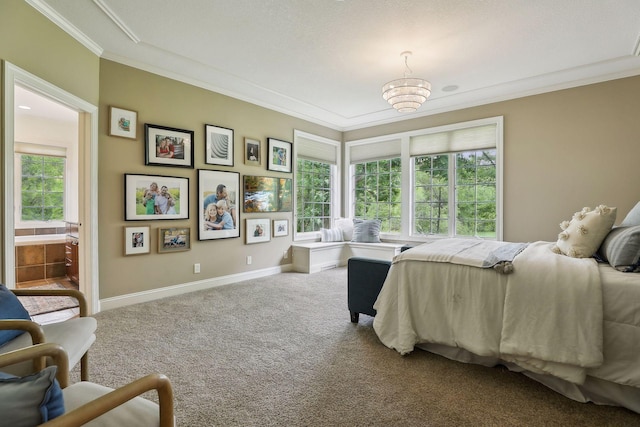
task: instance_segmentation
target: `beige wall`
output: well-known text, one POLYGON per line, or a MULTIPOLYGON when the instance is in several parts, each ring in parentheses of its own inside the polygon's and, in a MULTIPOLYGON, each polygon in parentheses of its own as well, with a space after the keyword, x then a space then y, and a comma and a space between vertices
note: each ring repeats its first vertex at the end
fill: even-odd
MULTIPOLYGON (((242 159, 243 137, 260 138, 264 146, 267 136, 292 141, 294 129, 344 141, 500 115, 505 117, 505 239, 513 241, 554 240, 559 230, 558 223, 583 207, 603 203, 620 208, 618 222, 640 198, 640 194, 635 185, 639 180, 640 137, 640 76, 477 107, 398 123, 342 133, 202 89, 98 58, 21 0, 0 1, 0 57, 99 107, 99 206, 100 298, 104 298, 282 265, 282 253, 291 243, 291 236, 273 239, 270 243, 244 245, 244 227, 239 238, 198 242, 196 212, 197 168, 229 170, 251 175, 284 176, 261 167, 244 166, 242 159), (190 177, 191 219, 175 221, 124 222, 123 176, 126 172, 190 177), (195 131, 195 169, 144 166, 143 123, 150 123, 195 131), (157 254, 157 237, 153 234, 151 254, 125 257, 123 253, 124 226, 149 225, 153 233, 161 226, 190 226, 193 234, 191 251, 168 254, 157 254), (204 166, 204 123, 235 129, 235 167, 204 166), (110 104, 138 111, 138 137, 136 141, 112 137, 107 134, 108 108, 110 104), (202 264, 202 274, 192 274, 194 262, 202 264), (247 254, 254 258, 251 267, 244 264, 247 254)), ((292 213, 268 214, 240 214, 241 219, 263 217, 292 219, 292 213)))
MULTIPOLYGON (((98 105, 99 97, 99 58, 22 0, 2 0, 0 4, 0 60, 11 63, 94 105, 98 105)), ((2 148, 4 152, 4 128, 0 126, 0 134, 2 148)), ((0 117, 4 117, 4 102, 0 102, 0 117)), ((0 176, 0 188, 4 188, 3 176, 0 176)), ((0 99, 3 99, 2 84, 0 84, 0 99)), ((0 258, 0 265, 4 265, 4 254, 0 258)), ((4 248, 4 236, 2 236, 3 244, 0 248, 4 248)), ((4 223, 4 210, 1 217, 4 223)), ((1 234, 4 227, 0 227, 1 234)))
POLYGON ((640 198, 640 169, 638 162, 640 155, 640 77, 633 77, 507 101, 376 127, 346 132, 342 140, 347 141, 500 115, 504 116, 504 238, 508 241, 555 241, 560 230, 558 224, 585 206, 593 207, 600 204, 618 207, 618 224, 640 198))
POLYGON ((100 188, 99 201, 100 281, 101 285, 100 298, 108 297, 272 267, 291 263, 291 253, 285 261, 282 253, 288 250, 292 242, 292 236, 274 238, 268 243, 245 245, 244 219, 252 218, 288 219, 292 225, 293 213, 243 214, 239 208, 241 237, 236 238, 198 241, 198 219, 197 168, 239 172, 241 176, 248 175, 289 177, 293 175, 267 171, 264 159, 268 136, 292 142, 294 128, 340 141, 341 133, 317 125, 219 94, 106 60, 102 60, 100 70, 100 93, 99 178, 100 188), (124 221, 123 177, 126 173, 178 176, 190 178, 190 220, 150 221, 124 221), (194 131, 195 169, 161 166, 145 166, 144 123, 194 131), (235 142, 234 167, 204 165, 204 124, 210 124, 233 129, 235 142), (107 125, 109 105, 138 111, 137 141, 108 136, 107 125), (165 254, 157 254, 157 228, 171 226, 189 226, 192 233, 192 247, 190 251, 165 254), (123 256, 124 226, 150 226, 152 238, 151 255, 123 256), (261 167, 244 165, 244 136, 261 140, 263 161, 261 167), (193 263, 201 263, 201 274, 193 274, 193 263), (246 256, 252 256, 252 265, 246 265, 246 256))
POLYGON ((11 63, 94 105, 98 105, 99 95, 99 58, 37 11, 22 0, 3 0, 0 4, 0 59, 11 63))

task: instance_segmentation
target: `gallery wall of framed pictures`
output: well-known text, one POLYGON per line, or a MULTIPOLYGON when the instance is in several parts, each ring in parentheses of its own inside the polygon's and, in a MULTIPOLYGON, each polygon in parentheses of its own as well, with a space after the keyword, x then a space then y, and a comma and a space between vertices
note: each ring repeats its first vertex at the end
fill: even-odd
MULTIPOLYGON (((156 172, 158 167, 195 169, 195 152, 203 152, 203 166, 217 166, 231 168, 232 170, 197 169, 194 175, 188 172, 183 176, 161 173, 124 173, 124 221, 149 221, 160 225, 154 229, 149 225, 124 226, 124 255, 149 254, 154 246, 159 254, 187 251, 192 247, 192 228, 188 225, 167 226, 161 221, 172 220, 191 220, 190 212, 197 215, 197 241, 204 241, 241 237, 241 232, 245 233, 245 244, 269 242, 272 238, 289 236, 289 218, 252 218, 252 214, 292 212, 293 179, 289 176, 264 176, 260 174, 241 174, 233 169, 236 149, 233 129, 219 125, 203 124, 204 136, 203 141, 197 141, 193 130, 144 122, 144 166, 153 167, 156 172), (190 201, 192 177, 196 179, 197 197, 195 201, 190 201), (249 216, 241 223, 241 212, 249 216)), ((284 140, 268 137, 264 146, 260 139, 246 135, 239 151, 244 158, 243 165, 291 175, 293 169, 293 143, 284 140)), ((138 110, 111 106, 109 110, 109 136, 138 140, 138 110)))

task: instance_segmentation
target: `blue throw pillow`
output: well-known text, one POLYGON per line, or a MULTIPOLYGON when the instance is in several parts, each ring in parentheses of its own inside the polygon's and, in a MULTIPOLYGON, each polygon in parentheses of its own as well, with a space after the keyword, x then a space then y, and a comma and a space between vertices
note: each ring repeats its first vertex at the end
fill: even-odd
MULTIPOLYGON (((29 314, 12 291, 6 288, 5 284, 0 284, 0 319, 16 319, 31 320, 29 314)), ((0 330, 0 346, 26 332, 21 330, 0 330)))
POLYGON ((379 235, 380 231, 381 221, 379 220, 366 220, 354 219, 354 227, 353 231, 352 242, 367 243, 380 243, 381 241, 379 235))
POLYGON ((56 366, 50 366, 37 373, 23 377, 18 377, 0 372, 0 409, 1 419, 0 424, 15 427, 32 427, 48 421, 59 416, 64 413, 64 404, 62 391, 55 377, 57 370, 56 366))

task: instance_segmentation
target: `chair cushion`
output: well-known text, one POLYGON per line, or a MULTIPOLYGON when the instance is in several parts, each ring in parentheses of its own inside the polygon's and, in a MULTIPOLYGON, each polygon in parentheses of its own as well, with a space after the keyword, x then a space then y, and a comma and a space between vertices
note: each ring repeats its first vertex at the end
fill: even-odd
MULTIPOLYGON (((31 320, 29 314, 12 291, 7 288, 4 284, 0 284, 0 319, 31 320)), ((25 331, 19 330, 0 330, 0 346, 25 333, 25 331)))
POLYGON ((32 427, 48 421, 64 413, 63 394, 55 377, 57 368, 54 366, 50 366, 37 373, 23 377, 17 377, 0 372, 0 424, 15 427, 32 427))
MULTIPOLYGON (((59 344, 64 348, 68 355, 70 369, 72 369, 89 349, 95 340, 95 333, 97 326, 96 318, 91 317, 79 317, 52 324, 41 325, 46 341, 59 344)), ((32 345, 31 336, 27 333, 16 338, 1 348, 3 352, 6 352, 27 347, 32 345)), ((3 371, 21 376, 32 372, 32 361, 26 361, 10 366, 4 367, 3 371)))
MULTIPOLYGON (((84 426, 91 427, 143 427, 152 426, 157 427, 159 424, 159 406, 155 403, 140 397, 135 398, 88 423, 84 426)), ((68 387, 63 390, 65 410, 69 412, 114 390, 113 389, 97 384, 90 382, 83 381, 74 384, 68 387)))

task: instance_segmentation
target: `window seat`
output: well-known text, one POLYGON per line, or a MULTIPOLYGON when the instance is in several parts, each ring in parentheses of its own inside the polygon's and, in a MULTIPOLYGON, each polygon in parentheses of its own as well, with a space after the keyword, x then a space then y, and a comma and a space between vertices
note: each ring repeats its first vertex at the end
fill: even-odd
POLYGON ((385 242, 377 243, 359 243, 348 241, 344 242, 322 242, 294 243, 292 247, 293 267, 294 271, 308 273, 315 273, 323 270, 347 265, 348 259, 352 257, 361 257, 378 259, 391 261, 395 255, 399 254, 405 244, 385 242))

